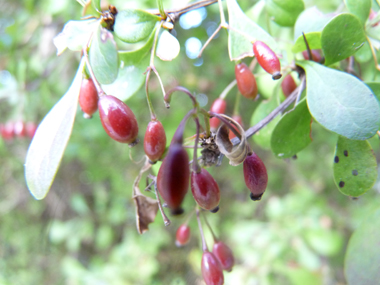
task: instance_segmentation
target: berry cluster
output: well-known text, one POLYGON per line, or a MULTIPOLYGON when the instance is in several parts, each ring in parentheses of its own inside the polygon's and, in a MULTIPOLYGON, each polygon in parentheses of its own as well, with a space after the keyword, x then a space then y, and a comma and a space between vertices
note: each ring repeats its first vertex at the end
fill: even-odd
POLYGON ((28 138, 32 139, 36 131, 37 127, 37 125, 33 122, 14 121, 10 121, 4 124, 0 124, 0 133, 2 138, 7 141, 10 141, 17 137, 18 138, 28 137, 28 138))

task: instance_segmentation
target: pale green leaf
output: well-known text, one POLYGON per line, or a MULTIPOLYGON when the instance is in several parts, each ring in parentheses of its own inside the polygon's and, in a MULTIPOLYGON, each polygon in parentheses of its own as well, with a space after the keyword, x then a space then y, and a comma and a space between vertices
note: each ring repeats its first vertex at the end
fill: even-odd
POLYGON ((281 26, 289 27, 293 27, 296 22, 298 16, 304 9, 304 4, 302 0, 266 0, 266 9, 272 20, 281 26))
POLYGON ((45 117, 39 126, 30 145, 26 156, 25 169, 25 176, 28 189, 35 199, 43 199, 50 189, 56 174, 64 152, 71 134, 78 103, 78 98, 82 80, 84 62, 82 59, 74 79, 69 89, 66 93, 45 117))
POLYGON ((345 0, 345 3, 347 7, 348 11, 359 18, 363 26, 367 20, 368 19, 372 3, 372 1, 370 0, 345 0))

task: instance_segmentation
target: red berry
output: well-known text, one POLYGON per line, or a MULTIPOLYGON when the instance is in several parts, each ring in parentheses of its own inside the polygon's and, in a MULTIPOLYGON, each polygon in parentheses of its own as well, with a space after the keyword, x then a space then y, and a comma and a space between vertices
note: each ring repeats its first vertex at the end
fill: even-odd
POLYGON ((245 97, 249 99, 255 99, 258 93, 258 90, 256 80, 253 74, 245 63, 240 63, 235 66, 235 75, 237 82, 237 86, 239 90, 240 93, 245 97))
POLYGON ((253 51, 256 58, 261 67, 267 72, 272 75, 273 80, 280 79, 282 75, 281 72, 281 67, 280 62, 278 58, 274 52, 263 42, 259 41, 255 41, 253 44, 253 51))
POLYGON ((189 242, 190 238, 191 231, 189 226, 185 224, 183 224, 177 229, 176 236, 176 246, 179 247, 186 245, 189 242))
MULTIPOLYGON (((374 19, 377 15, 377 13, 371 8, 369 16, 369 20, 370 20, 374 19)), ((379 22, 375 22, 377 23, 372 24, 372 27, 378 26, 379 22)))
POLYGON ((14 122, 13 129, 14 135, 17 137, 24 137, 26 135, 26 131, 24 122, 22 121, 16 121, 18 122, 14 122))
POLYGON ((87 79, 85 77, 82 81, 79 97, 79 104, 81 108, 84 113, 84 117, 87 118, 91 118, 93 113, 95 113, 98 107, 98 94, 94 84, 91 78, 87 79))
POLYGON ((37 129, 37 125, 33 122, 27 122, 25 126, 26 131, 26 135, 31 139, 33 138, 35 133, 37 129))
POLYGON ((191 177, 191 188, 193 196, 199 206, 207 210, 212 210, 210 211, 215 212, 219 209, 218 207, 220 200, 220 191, 217 183, 215 180, 207 170, 202 167, 200 173, 192 172, 191 177))
POLYGON ((248 155, 244 161, 243 165, 244 177, 246 185, 251 192, 250 196, 252 200, 257 201, 255 200, 260 200, 267 186, 268 181, 268 177, 266 168, 264 164, 260 158, 256 154, 252 152, 252 153, 248 155))
POLYGON ((175 143, 169 147, 168 152, 163 161, 158 173, 157 178, 157 187, 159 192, 163 199, 171 210, 173 214, 181 214, 183 211, 181 207, 182 202, 187 192, 189 184, 189 178, 190 174, 189 165, 189 159, 188 155, 186 151, 181 144, 175 143))
POLYGON ((144 150, 150 161, 155 162, 161 157, 165 150, 166 146, 166 136, 164 128, 161 122, 157 120, 155 121, 150 121, 148 124, 144 139, 144 150))
MULTIPOLYGON (((243 126, 243 124, 242 119, 240 115, 233 115, 232 118, 233 119, 237 122, 242 126, 243 126)), ((236 138, 236 136, 232 130, 230 130, 229 133, 229 138, 230 140, 234 138, 235 136, 236 138)))
POLYGON ((5 125, 1 124, 0 129, 1 135, 3 139, 9 141, 13 139, 14 137, 14 126, 13 122, 7 122, 5 125))
POLYGON ((233 254, 231 250, 224 242, 220 241, 219 241, 214 244, 213 248, 213 252, 215 256, 219 261, 223 270, 230 271, 231 271, 233 266, 234 266, 234 258, 233 254))
MULTIPOLYGON (((322 58, 320 52, 317 50, 311 50, 312 56, 312 60, 316 62, 320 62, 322 58)), ((302 54, 305 60, 309 60, 309 56, 307 50, 306 50, 302 52, 302 54)))
POLYGON ((223 284, 224 280, 223 271, 220 263, 213 253, 212 253, 208 251, 204 251, 202 257, 201 267, 202 275, 204 280, 207 285, 216 285, 223 284))
POLYGON ((297 86, 293 78, 289 73, 283 80, 281 83, 281 87, 283 92, 285 96, 286 97, 287 97, 295 90, 297 86))
MULTIPOLYGON (((211 106, 210 111, 216 113, 222 114, 225 112, 227 104, 225 100, 220 98, 217 98, 213 103, 211 106)), ((220 121, 218 118, 214 117, 210 119, 210 125, 211 129, 217 129, 220 123, 220 121)))
POLYGON ((117 98, 113 96, 109 95, 104 95, 99 98, 98 106, 100 118, 104 129, 111 138, 117 141, 124 143, 132 144, 136 143, 138 132, 138 126, 136 118, 134 114, 128 106, 123 102, 117 98))

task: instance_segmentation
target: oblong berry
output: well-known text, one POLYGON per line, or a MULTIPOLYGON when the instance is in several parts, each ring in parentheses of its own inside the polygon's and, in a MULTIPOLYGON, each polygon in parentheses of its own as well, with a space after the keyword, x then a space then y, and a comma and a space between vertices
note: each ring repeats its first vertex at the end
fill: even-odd
POLYGON ((1 124, 0 127, 0 131, 1 135, 4 140, 9 141, 13 139, 15 135, 14 130, 14 123, 10 121, 4 124, 1 124))
POLYGON ((223 242, 219 241, 214 244, 212 252, 213 252, 215 256, 219 261, 223 270, 227 271, 231 271, 234 265, 234 256, 231 249, 223 242))
POLYGON ((216 181, 206 169, 202 168, 199 173, 196 172, 192 172, 191 177, 191 190, 194 198, 199 206, 207 210, 213 210, 217 208, 219 204, 220 200, 220 192, 219 187, 216 181))
POLYGON ((274 52, 263 42, 259 41, 255 41, 253 44, 253 51, 256 58, 261 67, 267 72, 273 76, 271 77, 275 80, 280 79, 282 75, 281 72, 281 67, 280 62, 278 58, 274 52))
POLYGON ((183 224, 177 229, 176 236, 176 246, 179 247, 186 245, 189 241, 190 239, 191 231, 189 226, 185 224, 183 224))
POLYGON ((261 159, 253 152, 247 156, 243 164, 243 168, 245 183, 248 188, 251 192, 250 196, 252 200, 260 200, 267 187, 268 179, 267 171, 265 166, 261 159))
MULTIPOLYGON (((319 62, 320 62, 322 58, 321 54, 319 50, 311 50, 312 59, 312 61, 319 62)), ((302 52, 302 54, 305 60, 309 60, 309 56, 307 50, 306 50, 302 52)))
POLYGON ((99 113, 102 125, 108 135, 113 139, 119 142, 124 143, 132 144, 136 143, 138 132, 138 126, 136 118, 134 114, 130 108, 122 101, 115 97, 110 95, 104 95, 99 98, 98 103, 99 113))
POLYGON ((81 108, 85 115, 85 118, 91 118, 92 114, 95 113, 98 108, 98 94, 92 79, 91 78, 87 79, 85 77, 82 81, 81 86, 79 97, 79 104, 81 108))
POLYGON ((161 122, 157 120, 153 120, 148 123, 147 129, 144 138, 144 149, 145 153, 152 162, 156 161, 161 157, 165 150, 166 146, 166 136, 164 128, 161 122))
POLYGON ((25 126, 26 130, 26 135, 31 139, 33 138, 35 133, 37 129, 37 125, 33 122, 27 122, 25 126))
POLYGON ((297 88, 297 86, 293 78, 289 73, 283 80, 281 83, 281 87, 283 92, 286 98, 287 97, 297 88))
MULTIPOLYGON (((220 114, 224 114, 225 110, 226 110, 227 104, 225 100, 220 98, 217 98, 212 104, 210 110, 212 112, 220 114)), ((210 119, 210 125, 211 129, 217 129, 220 123, 220 121, 218 118, 214 117, 210 119)))
POLYGON ((201 266, 202 276, 204 280, 207 285, 220 285, 224 283, 224 280, 223 271, 220 263, 213 253, 208 251, 204 251, 202 257, 201 266))
POLYGON ((258 93, 258 90, 256 80, 253 74, 246 64, 244 63, 240 63, 236 65, 235 66, 235 75, 239 92, 245 97, 249 99, 255 99, 258 93))
POLYGON ((162 198, 171 210, 173 214, 178 214, 182 213, 181 205, 184 198, 187 192, 189 184, 190 169, 189 168, 189 158, 186 150, 179 144, 175 143, 170 146, 168 152, 163 161, 158 172, 157 179, 157 187, 160 194, 162 198))

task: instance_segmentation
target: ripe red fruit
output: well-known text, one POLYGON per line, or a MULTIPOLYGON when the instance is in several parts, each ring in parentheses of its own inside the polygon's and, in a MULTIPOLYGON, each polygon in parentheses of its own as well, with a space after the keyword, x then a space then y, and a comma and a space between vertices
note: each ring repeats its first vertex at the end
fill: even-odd
POLYGON ((287 97, 295 90, 297 86, 293 78, 289 73, 283 80, 281 83, 281 87, 283 92, 285 96, 286 97, 287 97))
MULTIPOLYGON (((243 124, 242 119, 240 115, 233 115, 232 118, 233 119, 237 122, 242 126, 243 126, 243 124)), ((235 136, 236 138, 236 136, 232 130, 230 130, 229 133, 229 138, 230 140, 234 138, 235 136)))
MULTIPOLYGON (((225 112, 227 104, 225 100, 220 98, 217 98, 213 103, 211 106, 210 111, 216 113, 222 114, 225 112)), ((217 129, 220 123, 220 121, 218 118, 214 117, 210 119, 210 125, 211 129, 217 129)))
POLYGON ((3 125, 2 123, 0 126, 0 132, 3 139, 9 141, 13 139, 14 137, 14 126, 13 122, 7 122, 7 123, 3 125))
MULTIPOLYGON (((374 19, 377 15, 377 13, 371 8, 369 16, 369 20, 370 20, 374 19)), ((371 25, 373 27, 378 26, 379 22, 377 22, 371 25)))
POLYGON ((22 121, 17 121, 13 123, 13 131, 15 136, 18 137, 24 137, 26 135, 26 131, 24 122, 22 121))
POLYGON ((98 106, 100 118, 104 129, 111 138, 119 142, 131 144, 132 145, 136 143, 138 132, 138 126, 136 118, 134 114, 128 106, 123 102, 117 98, 113 96, 109 95, 104 95, 99 98, 98 106))
MULTIPOLYGON (((320 62, 322 58, 320 52, 317 50, 311 50, 312 58, 312 60, 316 62, 320 62)), ((306 50, 302 52, 302 54, 305 60, 309 60, 309 56, 307 50, 306 50)))
POLYGON ((256 58, 261 67, 267 72, 272 75, 273 80, 280 79, 282 75, 281 72, 281 67, 280 62, 278 58, 274 52, 263 42, 259 41, 255 41, 253 44, 253 51, 256 58))
POLYGON ((255 99, 258 93, 258 90, 256 80, 253 74, 245 63, 240 63, 235 66, 235 75, 237 82, 237 86, 239 90, 240 93, 245 97, 249 99, 255 99))
POLYGON ((33 122, 27 122, 25 126, 26 131, 26 135, 31 139, 33 138, 35 133, 37 129, 37 125, 33 122))
POLYGON ((183 224, 177 229, 176 236, 176 246, 179 247, 186 245, 189 242, 190 238, 191 231, 189 226, 185 224, 183 224))
POLYGON ((191 177, 191 188, 193 196, 199 206, 207 210, 211 210, 213 212, 217 212, 219 208, 218 207, 220 200, 220 191, 217 183, 215 180, 207 170, 202 167, 200 173, 192 172, 191 177))
POLYGON ((234 264, 234 258, 233 254, 231 250, 224 242, 220 241, 219 241, 214 244, 213 249, 213 253, 215 256, 219 261, 223 270, 227 271, 231 271, 234 264))
POLYGON ((187 192, 189 184, 190 169, 189 168, 189 159, 188 155, 186 151, 181 144, 175 143, 169 147, 168 152, 163 161, 160 167, 157 177, 157 187, 159 192, 163 199, 171 210, 174 215, 183 213, 181 206, 181 204, 187 192))
POLYGON ((144 138, 144 150, 150 161, 155 162, 161 157, 165 150, 166 146, 166 136, 164 128, 161 122, 157 120, 154 120, 149 122, 147 128, 144 138))
POLYGON ((208 251, 204 251, 202 257, 201 267, 202 275, 204 280, 207 285, 216 285, 223 284, 224 280, 223 271, 220 263, 213 253, 212 253, 208 251))
POLYGON ((251 192, 250 196, 252 200, 257 201, 255 200, 260 200, 267 186, 268 181, 268 177, 266 168, 264 164, 260 158, 253 152, 248 155, 244 161, 243 165, 244 177, 246 185, 251 192))
POLYGON ((82 81, 79 97, 79 104, 81 108, 84 113, 84 117, 87 118, 91 118, 93 113, 95 113, 98 107, 98 94, 94 84, 91 78, 87 79, 85 77, 82 81))

